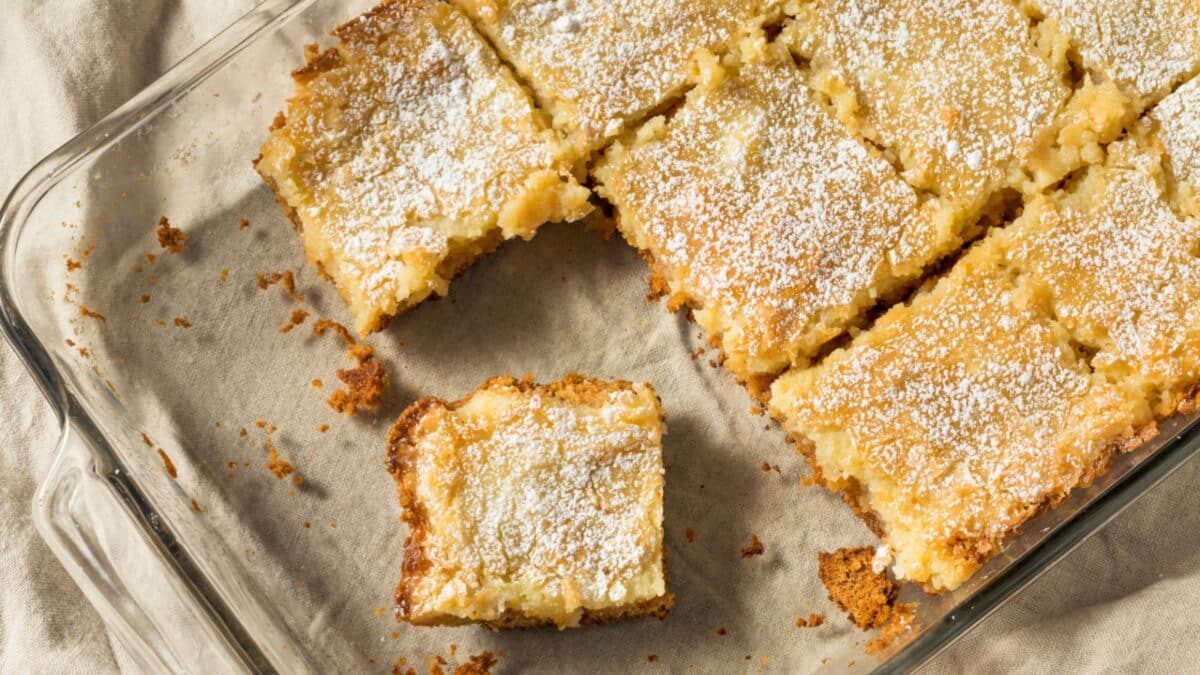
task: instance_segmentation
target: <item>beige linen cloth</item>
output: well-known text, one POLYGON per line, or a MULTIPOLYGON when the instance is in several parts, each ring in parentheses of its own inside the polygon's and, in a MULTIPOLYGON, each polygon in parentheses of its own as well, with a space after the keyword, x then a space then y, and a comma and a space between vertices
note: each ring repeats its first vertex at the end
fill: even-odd
MULTIPOLYGON (((1200 539, 1200 464, 1191 463, 1084 545, 936 661, 931 670, 986 672, 1021 670, 1045 672, 1186 671, 1200 659, 1200 539)), ((0 140, 0 190, 7 191, 33 162, 137 92, 165 69, 254 4, 249 0, 5 0, 0 18, 0 140)), ((130 657, 110 634, 34 530, 30 519, 32 493, 51 462, 56 432, 51 413, 22 366, 7 347, 0 347, 0 620, 0 673, 125 672, 136 670, 130 657)))

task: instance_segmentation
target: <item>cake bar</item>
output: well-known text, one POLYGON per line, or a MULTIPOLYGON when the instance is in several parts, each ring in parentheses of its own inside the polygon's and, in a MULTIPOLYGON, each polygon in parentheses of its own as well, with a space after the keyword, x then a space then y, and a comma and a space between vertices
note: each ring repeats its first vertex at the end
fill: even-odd
POLYGON ((864 311, 920 273, 924 265, 960 245, 956 233, 940 230, 920 207, 917 195, 879 154, 852 136, 816 98, 784 49, 767 48, 762 54, 746 54, 744 63, 710 63, 709 71, 670 118, 659 116, 614 143, 594 170, 598 192, 616 206, 618 230, 652 263, 652 288, 670 296, 672 308, 685 305, 693 308, 695 319, 725 355, 725 365, 756 393, 771 376, 814 355, 821 346, 853 325, 864 311))
POLYGON ((772 385, 770 408, 807 456, 818 481, 842 492, 895 556, 890 568, 900 578, 923 584, 932 593, 961 586, 1028 519, 1062 501, 1073 487, 1085 484, 1104 470, 1111 456, 1136 442, 1139 425, 1148 421, 1144 403, 1134 392, 1092 373, 1065 329, 1056 323, 1038 286, 1026 284, 1004 264, 1004 252, 991 238, 972 248, 937 284, 907 304, 892 308, 869 330, 813 368, 788 371, 772 385))
POLYGON ((589 192, 575 181, 576 157, 535 110, 531 100, 460 11, 438 0, 393 0, 335 29, 339 45, 326 51, 308 50, 308 63, 294 73, 296 92, 285 115, 279 115, 255 165, 300 231, 308 260, 335 283, 362 334, 377 330, 389 319, 432 295, 445 294, 450 279, 507 238, 532 236, 544 221, 579 219, 589 211, 589 192))
POLYGON ((663 468, 661 439, 665 431, 661 407, 652 386, 621 381, 607 382, 571 375, 546 387, 508 377, 493 378, 467 397, 453 403, 424 397, 401 414, 388 439, 388 467, 397 482, 403 515, 410 528, 397 597, 399 619, 418 625, 450 625, 477 622, 495 628, 555 625, 560 628, 641 616, 665 616, 674 601, 668 590, 663 557, 663 468))
POLYGON ((634 2, 603 0, 454 0, 469 13, 505 59, 512 64, 536 94, 541 105, 552 114, 555 127, 566 133, 578 151, 589 152, 600 148, 630 124, 642 120, 685 89, 696 50, 723 51, 779 11, 780 0, 641 0, 634 2))

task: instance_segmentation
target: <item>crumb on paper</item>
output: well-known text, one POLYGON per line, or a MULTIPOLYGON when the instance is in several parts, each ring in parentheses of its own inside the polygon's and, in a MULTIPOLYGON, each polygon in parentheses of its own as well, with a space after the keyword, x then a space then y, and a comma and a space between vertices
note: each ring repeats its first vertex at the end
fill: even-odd
POLYGON ((265 419, 260 419, 254 420, 254 425, 258 428, 262 429, 267 427, 268 423, 265 419))
POLYGON ((81 304, 79 307, 79 311, 82 316, 95 319, 104 322, 108 321, 105 316, 81 304))
POLYGON ((157 451, 164 465, 166 472, 171 479, 175 479, 178 477, 177 470, 170 457, 162 447, 158 447, 157 451))
POLYGON ((223 283, 227 282, 229 274, 229 268, 222 268, 220 275, 220 282, 223 283))
POLYGON ((797 617, 794 625, 798 628, 815 628, 825 624, 825 616, 821 614, 813 612, 808 615, 808 617, 797 617))
POLYGON ((655 654, 651 654, 647 656, 647 661, 651 663, 654 663, 658 661, 658 656, 655 654))
POLYGON ((756 534, 752 533, 750 536, 749 544, 741 549, 740 553, 742 558, 751 558, 751 557, 763 555, 765 551, 765 547, 756 534))
POLYGON ((178 254, 184 250, 188 239, 188 235, 180 229, 171 226, 170 222, 166 216, 162 216, 159 221, 156 233, 159 245, 170 254, 178 254))
POLYGON ((303 323, 309 317, 309 312, 301 308, 297 308, 292 311, 288 322, 281 326, 280 331, 282 333, 287 333, 303 323))
POLYGON ((149 447, 154 447, 154 443, 147 433, 143 431, 141 434, 142 441, 149 447))
POLYGON ((67 272, 72 272, 83 267, 83 263, 78 261, 73 260, 71 257, 67 256, 65 261, 66 267, 67 272))
POLYGON ((193 326, 186 318, 182 317, 175 317, 173 320, 173 324, 177 327, 184 328, 189 328, 193 326))
POLYGON ((889 618, 898 594, 898 585, 885 573, 877 573, 871 568, 876 549, 870 547, 856 548, 841 548, 834 552, 819 552, 819 576, 833 602, 846 612, 853 623, 864 630, 882 627, 889 618))
POLYGON ((348 329, 338 322, 328 319, 319 319, 314 322, 313 329, 313 334, 318 337, 323 336, 326 332, 331 331, 342 337, 347 346, 352 347, 356 345, 357 341, 348 329))
POLYGON ((238 220, 237 226, 239 230, 243 230, 250 226, 250 222, 247 218, 243 217, 238 220))
POLYGON ((204 509, 200 505, 195 498, 191 498, 191 506, 193 510, 197 513, 203 513, 204 509))
POLYGON ((266 440, 268 451, 268 460, 266 464, 267 469, 278 479, 283 479, 295 472, 294 466, 289 462, 281 458, 278 451, 270 437, 266 440))
POLYGON ((388 374, 380 362, 372 357, 368 357, 353 369, 339 369, 335 374, 347 387, 336 390, 327 401, 328 405, 337 412, 355 416, 360 408, 376 408, 388 383, 388 374))
POLYGON ((276 272, 265 274, 260 273, 256 275, 256 281, 257 285, 260 290, 266 290, 271 286, 277 284, 281 284, 290 297, 296 302, 301 303, 305 301, 303 295, 299 294, 296 287, 294 274, 290 269, 282 273, 276 272))
POLYGON ((314 389, 321 389, 323 386, 323 381, 318 378, 314 378, 311 383, 314 389))
POLYGON ((309 521, 304 521, 303 526, 303 527, 307 529, 311 528, 311 522, 309 521))
POLYGON ((325 433, 330 429, 330 425, 326 423, 327 424, 322 424, 318 426, 317 431, 320 433, 325 433))
POLYGON ((150 294, 141 294, 139 301, 140 304, 146 304, 150 302, 151 298, 150 294))
POLYGON ((693 528, 687 527, 684 534, 687 542, 692 543, 695 541, 695 532, 693 528))
POLYGON ((239 436, 241 437, 245 437, 248 435, 248 431, 245 427, 241 427, 239 430, 239 436))
POLYGON ((723 636, 727 635, 727 631, 728 632, 726 628, 722 626, 723 627, 718 627, 715 632, 717 636, 723 636))

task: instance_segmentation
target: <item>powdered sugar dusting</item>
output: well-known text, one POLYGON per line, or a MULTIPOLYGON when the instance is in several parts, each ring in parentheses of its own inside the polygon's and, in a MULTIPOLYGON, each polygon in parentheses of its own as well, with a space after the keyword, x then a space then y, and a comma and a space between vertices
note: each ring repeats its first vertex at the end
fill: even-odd
POLYGON ((1181 87, 1165 99, 1151 112, 1150 117, 1158 125, 1160 137, 1165 148, 1169 165, 1176 179, 1188 183, 1196 199, 1200 202, 1200 76, 1181 87))
POLYGON ((437 424, 416 444, 417 497, 428 511, 429 531, 423 542, 426 557, 435 565, 426 593, 449 583, 461 584, 452 595, 475 599, 495 614, 544 594, 562 611, 569 612, 575 607, 594 608, 646 599, 632 594, 645 591, 646 580, 656 581, 658 594, 662 594, 661 541, 663 471, 660 440, 662 431, 656 399, 650 390, 636 384, 633 390, 608 391, 601 400, 585 404, 568 401, 540 389, 522 392, 511 386, 490 386, 472 397, 471 403, 453 412, 436 413, 437 424))
POLYGON ((827 479, 837 485, 852 476, 866 489, 866 504, 881 516, 898 571, 908 578, 940 588, 954 588, 979 565, 974 561, 1047 499, 1062 494, 1076 484, 1115 429, 1122 430, 1129 423, 1118 407, 1123 399, 1116 390, 1093 382, 1085 365, 1077 361, 1050 317, 1038 310, 1000 267, 992 249, 976 249, 930 292, 909 306, 896 308, 845 351, 835 353, 814 370, 787 373, 773 387, 772 406, 791 430, 805 434, 816 442, 816 456, 827 479))
POLYGON ((1074 40, 1088 67, 1113 79, 1128 92, 1151 101, 1166 94, 1172 84, 1200 69, 1200 3, 1189 0, 1035 0, 1046 14, 1057 21, 1074 40))
POLYGON ((748 368, 781 368, 837 334, 871 299, 877 285, 887 279, 895 263, 923 261, 930 255, 931 226, 918 212, 916 194, 898 178, 890 165, 852 137, 813 98, 795 67, 783 62, 747 65, 716 89, 704 87, 689 92, 687 103, 667 124, 666 134, 615 155, 598 172, 606 195, 619 207, 619 226, 632 244, 650 251, 670 277, 674 290, 704 310, 697 318, 713 334, 727 330, 725 345, 733 369, 746 359, 761 361, 748 368))
POLYGON ((799 51, 811 56, 819 81, 830 78, 849 84, 860 105, 864 134, 897 152, 911 184, 957 202, 964 208, 977 209, 1005 181, 1007 170, 1030 150, 1039 131, 1047 129, 1069 94, 1062 75, 1035 47, 1026 18, 1007 0, 821 0, 800 17, 794 33, 799 51))
POLYGON ((1158 158, 1127 141, 1110 150, 1109 165, 1091 168, 1089 175, 1071 195, 1043 203, 1013 226, 1013 262, 1051 290, 1058 317, 1078 338, 1099 351, 1093 362, 1099 369, 1130 373, 1175 387, 1191 386, 1200 370, 1200 260, 1194 253, 1200 238, 1200 218, 1180 219, 1169 207, 1155 178, 1159 165, 1158 158))
POLYGON ((775 1, 729 2, 725 0, 640 0, 636 2, 613 2, 609 0, 511 0, 503 3, 460 0, 535 90, 586 149, 593 149, 621 130, 611 121, 633 121, 685 86, 690 56, 697 49, 722 50, 775 1), (498 4, 499 14, 489 11, 498 4))
POLYGON ((449 240, 471 240, 496 226, 497 215, 508 201, 520 196, 526 177, 541 169, 567 174, 571 167, 557 138, 538 121, 530 101, 463 15, 440 2, 389 5, 386 11, 360 18, 341 31, 340 64, 305 82, 289 110, 288 124, 273 135, 288 142, 287 150, 272 153, 270 141, 264 151, 266 167, 279 155, 288 162, 275 179, 305 225, 305 239, 316 237, 329 252, 319 259, 342 286, 387 311, 413 293, 422 295, 444 281, 434 271, 450 251, 449 240))

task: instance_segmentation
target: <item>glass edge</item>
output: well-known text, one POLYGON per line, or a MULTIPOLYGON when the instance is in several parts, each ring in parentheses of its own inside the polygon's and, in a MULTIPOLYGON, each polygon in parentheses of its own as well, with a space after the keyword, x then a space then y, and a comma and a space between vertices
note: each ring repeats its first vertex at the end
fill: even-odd
POLYGON ((1200 422, 1194 422, 1183 429, 1156 451, 1080 509, 1077 513, 959 605, 948 615, 871 672, 882 674, 911 672, 922 668, 943 652, 1086 540, 1200 451, 1200 422))
POLYGON ((13 296, 13 274, 17 257, 14 244, 40 200, 92 154, 100 152, 127 136, 189 92, 265 32, 312 4, 316 0, 264 0, 163 73, 160 77, 116 109, 39 160, 14 185, 0 206, 0 330, 53 409, 59 432, 54 448, 60 453, 73 425, 80 436, 86 438, 112 497, 120 502, 160 557, 184 585, 213 628, 225 636, 238 651, 249 668, 257 672, 272 672, 271 663, 173 534, 169 521, 153 508, 103 434, 68 389, 48 350, 26 321, 13 296))

